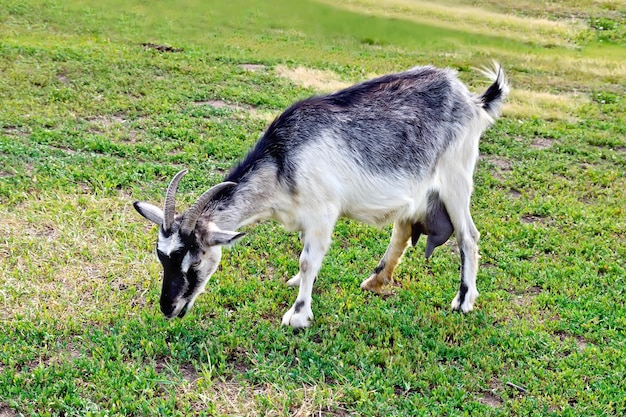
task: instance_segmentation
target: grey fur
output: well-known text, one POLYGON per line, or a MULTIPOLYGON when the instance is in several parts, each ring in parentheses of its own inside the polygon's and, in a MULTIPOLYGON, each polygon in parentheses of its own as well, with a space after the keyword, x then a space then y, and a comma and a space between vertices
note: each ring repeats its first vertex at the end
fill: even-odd
MULTIPOLYGON (((429 173, 441 153, 476 114, 477 109, 468 90, 458 79, 453 71, 428 66, 415 68, 405 72, 387 75, 361 83, 329 95, 308 98, 293 105, 274 121, 266 133, 252 153, 257 152, 272 156, 262 161, 278 165, 278 179, 293 185, 297 157, 307 144, 318 141, 321 132, 333 137, 342 156, 369 172, 386 175, 407 174, 420 179, 429 173)), ((245 179, 235 168, 227 180, 237 182, 245 179)))

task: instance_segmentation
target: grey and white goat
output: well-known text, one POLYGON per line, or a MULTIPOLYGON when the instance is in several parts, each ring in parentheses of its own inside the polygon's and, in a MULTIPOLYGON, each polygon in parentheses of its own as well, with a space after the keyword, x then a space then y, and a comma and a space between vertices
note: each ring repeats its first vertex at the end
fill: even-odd
POLYGON ((301 232, 303 247, 299 261, 299 272, 286 283, 300 288, 295 303, 283 316, 282 323, 297 328, 309 326, 313 318, 311 297, 313 285, 331 241, 331 235, 338 217, 344 216, 377 226, 394 223, 390 244, 371 276, 362 282, 361 287, 378 293, 392 278, 393 272, 410 243, 416 244, 420 234, 428 235, 426 257, 455 232, 461 259, 461 286, 451 305, 453 309, 469 313, 478 294, 476 283, 479 233, 470 215, 470 200, 480 135, 498 116, 509 88, 502 68, 496 64, 494 69, 483 71, 493 82, 482 95, 473 95, 451 70, 425 66, 373 79, 325 96, 312 97, 296 103, 275 119, 245 159, 235 166, 222 182, 204 193, 186 213, 175 215, 175 196, 178 185, 186 171, 179 172, 169 184, 163 210, 149 203, 135 202, 134 207, 145 218, 159 225, 157 255, 164 269, 160 303, 163 314, 168 318, 184 316, 217 268, 222 256, 222 246, 232 244, 243 236, 237 229, 260 219, 275 219, 289 230, 301 232))

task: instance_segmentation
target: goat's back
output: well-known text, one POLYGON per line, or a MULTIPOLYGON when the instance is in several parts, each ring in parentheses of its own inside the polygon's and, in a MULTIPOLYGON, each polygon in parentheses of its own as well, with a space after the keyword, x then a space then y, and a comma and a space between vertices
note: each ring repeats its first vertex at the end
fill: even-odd
MULTIPOLYGON (((275 120, 245 160, 232 171, 227 181, 244 181, 248 173, 259 167, 268 166, 275 170, 278 181, 295 194, 305 195, 307 199, 333 200, 338 203, 343 214, 374 224, 383 224, 403 213, 401 217, 416 217, 410 213, 425 211, 426 194, 431 189, 438 189, 437 164, 443 154, 469 152, 470 159, 476 159, 478 148, 478 138, 491 119, 482 107, 479 97, 470 93, 466 86, 458 80, 454 71, 427 66, 414 68, 408 71, 379 77, 328 95, 312 97, 294 104, 275 120)), ((470 161, 472 171, 475 162, 470 161)), ((446 160, 455 159, 447 155, 446 160)))

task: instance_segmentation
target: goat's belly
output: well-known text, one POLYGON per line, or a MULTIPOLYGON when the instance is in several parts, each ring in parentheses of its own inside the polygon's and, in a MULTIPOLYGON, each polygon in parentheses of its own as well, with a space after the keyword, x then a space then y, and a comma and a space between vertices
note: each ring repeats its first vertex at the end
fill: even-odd
POLYGON ((403 199, 390 199, 386 200, 382 199, 377 201, 377 204, 352 206, 350 210, 344 210, 343 216, 377 227, 382 227, 399 220, 416 221, 422 218, 426 212, 427 208, 427 200, 424 198, 407 198, 403 199))
POLYGON ((394 222, 396 220, 402 217, 398 215, 398 212, 389 212, 391 211, 383 212, 384 211, 373 212, 357 212, 345 213, 344 216, 358 221, 364 223, 377 227, 383 227, 394 222))

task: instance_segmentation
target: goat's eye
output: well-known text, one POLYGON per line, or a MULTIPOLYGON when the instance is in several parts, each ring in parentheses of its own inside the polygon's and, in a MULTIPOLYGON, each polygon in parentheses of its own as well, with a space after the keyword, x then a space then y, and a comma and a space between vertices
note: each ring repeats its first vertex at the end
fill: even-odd
POLYGON ((195 268, 199 266, 201 262, 200 260, 194 262, 190 265, 195 268))

